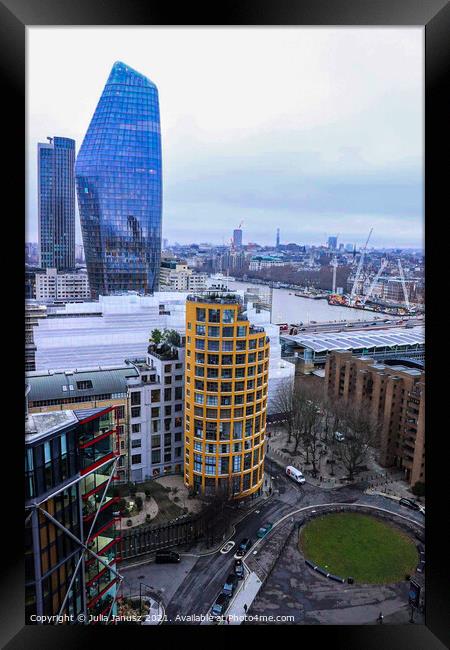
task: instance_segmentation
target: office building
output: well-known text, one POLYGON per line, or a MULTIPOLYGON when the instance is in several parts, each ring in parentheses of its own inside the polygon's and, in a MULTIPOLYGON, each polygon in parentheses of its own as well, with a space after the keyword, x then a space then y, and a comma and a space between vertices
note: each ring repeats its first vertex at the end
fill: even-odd
POLYGON ((239 498, 260 494, 263 483, 269 360, 269 340, 263 327, 252 326, 243 310, 243 302, 237 294, 213 291, 207 296, 189 296, 186 303, 185 431, 185 484, 195 492, 207 495, 219 493, 239 498))
POLYGON ((183 466, 183 419, 184 347, 182 339, 172 332, 172 336, 179 338, 176 345, 165 343, 158 344, 150 343, 146 357, 132 362, 137 374, 128 379, 128 386, 130 421, 130 481, 138 482, 168 474, 181 474, 183 466))
POLYGON ((75 265, 75 187, 74 174, 75 152, 75 141, 68 138, 54 137, 48 139, 49 143, 38 143, 38 223, 40 262, 41 268, 55 268, 59 270, 73 269, 75 265))
POLYGON ((189 268, 187 264, 179 260, 167 259, 161 260, 160 277, 160 284, 161 290, 186 291, 197 291, 206 288, 207 278, 207 274, 203 273, 198 273, 189 268))
POLYGON ((234 249, 238 249, 242 248, 242 229, 238 228, 233 230, 233 247, 234 249))
POLYGON ((118 461, 116 470, 117 480, 122 483, 128 481, 129 475, 129 434, 130 408, 128 386, 129 379, 136 376, 137 372, 134 367, 123 362, 121 365, 113 366, 70 369, 63 371, 55 371, 51 370, 28 372, 25 377, 29 388, 28 400, 30 413, 45 413, 76 409, 115 408, 117 434, 114 438, 114 450, 118 455, 118 461))
POLYGON ((117 594, 122 578, 118 571, 120 533, 116 511, 118 498, 111 495, 117 461, 113 446, 115 431, 114 407, 104 409, 72 410, 26 415, 25 438, 25 606, 26 622, 33 623, 32 616, 60 617, 59 622, 66 624, 88 624, 91 616, 97 617, 95 622, 108 623, 117 612, 117 594))
POLYGON ((280 228, 277 228, 276 235, 276 249, 278 250, 280 246, 280 228))
POLYGON ((25 306, 25 371, 31 371, 36 369, 36 353, 37 347, 34 338, 34 332, 40 320, 47 317, 47 310, 45 306, 36 304, 26 301, 25 306))
POLYGON ((337 236, 331 236, 329 237, 328 238, 328 248, 331 250, 336 250, 337 248, 337 240, 338 240, 337 236))
POLYGON ((378 442, 379 446, 379 460, 383 466, 395 466, 402 469, 406 480, 413 486, 417 481, 425 482, 425 432, 424 428, 425 390, 425 374, 422 363, 392 361, 392 365, 377 363, 371 357, 355 357, 348 351, 334 351, 327 359, 325 369, 325 391, 332 401, 340 400, 356 406, 365 405, 367 410, 379 424, 381 428, 378 442))
POLYGON ((38 300, 46 300, 55 299, 59 300, 70 299, 86 299, 90 298, 90 293, 87 273, 82 271, 64 272, 59 272, 53 268, 47 268, 44 273, 36 273, 35 278, 35 298, 38 300))
POLYGON ((122 62, 116 62, 112 69, 78 154, 75 167, 78 202, 86 262, 92 296, 106 295, 126 290, 135 290, 146 295, 158 290, 161 246, 162 195, 160 122, 158 92, 154 83, 122 62))

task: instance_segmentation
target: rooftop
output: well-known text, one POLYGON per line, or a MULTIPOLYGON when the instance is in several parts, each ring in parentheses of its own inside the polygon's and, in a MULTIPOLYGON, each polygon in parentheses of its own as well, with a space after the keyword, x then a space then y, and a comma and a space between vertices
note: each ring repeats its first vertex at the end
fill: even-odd
POLYGON ((408 329, 385 329, 368 332, 349 332, 287 335, 281 334, 281 338, 285 341, 294 343, 298 346, 311 349, 315 352, 324 352, 334 350, 350 350, 362 348, 367 349, 391 347, 403 346, 424 345, 425 341, 423 325, 408 329))
POLYGON ((137 370, 131 365, 123 364, 119 366, 82 368, 55 372, 46 370, 42 371, 34 371, 26 373, 26 380, 30 387, 28 398, 30 402, 42 401, 65 398, 83 397, 106 394, 127 393, 127 377, 139 376, 137 370))
POLYGON ((187 301, 217 304, 227 304, 242 305, 243 301, 240 295, 236 293, 231 293, 226 291, 208 290, 204 290, 187 296, 187 301))
POLYGON ((57 431, 70 425, 78 422, 78 419, 72 410, 65 410, 61 411, 29 414, 25 422, 25 433, 27 442, 31 442, 43 436, 57 431))

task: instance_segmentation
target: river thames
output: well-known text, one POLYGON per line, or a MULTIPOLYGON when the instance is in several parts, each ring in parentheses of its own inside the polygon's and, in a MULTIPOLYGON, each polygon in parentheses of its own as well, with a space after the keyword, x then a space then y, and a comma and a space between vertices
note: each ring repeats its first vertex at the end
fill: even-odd
MULTIPOLYGON (((394 317, 363 310, 329 305, 326 299, 312 299, 295 296, 295 291, 286 289, 273 289, 272 300, 272 315, 271 322, 276 323, 300 323, 309 324, 313 321, 317 323, 328 322, 359 321, 363 320, 372 321, 381 320, 389 318, 395 321, 394 317)), ((270 288, 264 285, 233 281, 229 280, 228 285, 230 289, 239 289, 254 288, 268 294, 270 288)))

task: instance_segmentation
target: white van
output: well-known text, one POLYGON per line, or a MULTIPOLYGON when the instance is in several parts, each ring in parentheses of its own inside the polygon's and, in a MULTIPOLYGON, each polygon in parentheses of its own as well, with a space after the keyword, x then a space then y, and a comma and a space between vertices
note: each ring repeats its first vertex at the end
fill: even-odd
POLYGON ((286 473, 287 475, 298 483, 304 483, 305 479, 301 471, 297 469, 292 466, 287 466, 286 469, 286 473))

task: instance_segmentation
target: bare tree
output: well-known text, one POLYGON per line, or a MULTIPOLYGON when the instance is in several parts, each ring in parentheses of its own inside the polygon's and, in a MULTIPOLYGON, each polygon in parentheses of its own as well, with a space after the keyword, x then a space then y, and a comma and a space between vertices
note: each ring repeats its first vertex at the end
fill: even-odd
POLYGON ((294 404, 294 387, 291 380, 285 380, 280 383, 274 396, 272 402, 274 411, 282 417, 286 424, 287 431, 288 435, 287 444, 291 443, 295 423, 294 404))
POLYGON ((339 428, 344 435, 344 439, 336 445, 336 455, 343 464, 348 473, 349 479, 353 480, 356 468, 367 458, 369 447, 376 445, 380 424, 370 415, 370 411, 367 405, 364 403, 356 407, 352 404, 348 404, 345 412, 341 407, 339 428))

